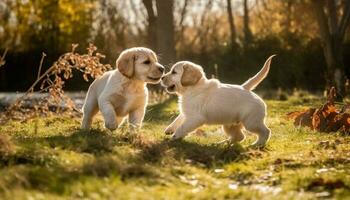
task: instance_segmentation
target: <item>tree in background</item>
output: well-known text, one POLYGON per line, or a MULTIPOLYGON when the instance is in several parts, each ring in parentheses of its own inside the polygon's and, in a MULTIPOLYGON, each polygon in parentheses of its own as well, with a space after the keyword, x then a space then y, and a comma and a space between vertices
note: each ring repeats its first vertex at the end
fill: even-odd
POLYGON ((175 61, 176 56, 175 45, 175 38, 174 15, 174 4, 173 0, 143 0, 143 3, 147 11, 148 17, 148 42, 151 47, 155 48, 157 52, 161 53, 160 61, 166 64, 168 64, 175 61), (157 11, 157 15, 155 15, 154 6, 154 2, 157 11))
POLYGON ((117 56, 117 53, 128 47, 129 38, 133 35, 130 30, 130 27, 128 23, 122 15, 120 7, 123 5, 116 5, 110 0, 99 0, 99 2, 96 6, 96 11, 94 17, 94 23, 95 25, 91 35, 91 39, 102 51, 107 57, 108 61, 114 62, 117 56))
POLYGON ((174 24, 174 13, 173 15, 174 5, 173 0, 157 0, 156 3, 158 17, 157 32, 157 49, 159 53, 161 53, 160 59, 163 63, 168 64, 175 61, 176 56, 174 38, 175 33, 173 32, 175 31, 174 24))
POLYGON ((230 30, 231 44, 232 48, 234 48, 236 46, 236 42, 237 36, 235 24, 234 17, 233 13, 232 8, 231 0, 227 0, 227 9, 228 21, 230 26, 230 30))
POLYGON ((336 85, 338 90, 342 95, 344 92, 344 84, 345 86, 344 77, 343 48, 343 44, 346 31, 349 25, 350 19, 350 1, 346 0, 342 1, 328 0, 314 0, 312 1, 317 23, 319 28, 320 37, 321 37, 325 57, 327 65, 327 79, 326 77, 328 87, 336 85))
MULTIPOLYGON (((62 53, 71 48, 71 44, 79 42, 82 46, 86 46, 89 41, 92 27, 92 15, 94 8, 94 4, 93 0, 70 1, 71 0, 31 0, 27 1, 17 0, 9 0, 5 1, 0 1, 0 9, 5 10, 5 15, 0 14, 0 29, 4 29, 6 34, 0 35, 0 49, 9 49, 7 60, 7 64, 2 71, 2 75, 0 78, 0 89, 7 89, 12 90, 18 88, 24 88, 31 83, 36 76, 38 62, 42 52, 46 52, 47 56, 46 62, 51 63, 62 53), (15 82, 17 84, 7 84, 15 82)), ((43 70, 48 66, 44 65, 43 70)))
POLYGON ((147 11, 148 18, 147 19, 148 24, 147 25, 147 42, 150 48, 155 49, 157 48, 157 17, 154 10, 153 6, 154 2, 153 0, 142 0, 143 3, 147 11))
MULTIPOLYGON (((48 53, 45 63, 52 63, 60 54, 70 48, 71 43, 79 43, 78 52, 90 42, 94 43, 107 58, 103 62, 113 63, 121 50, 133 46, 148 46, 160 54, 161 63, 167 64, 178 59, 191 60, 202 65, 209 76, 214 72, 214 66, 218 66, 218 71, 222 80, 237 83, 243 80, 256 71, 262 60, 272 53, 279 53, 278 64, 284 67, 272 68, 269 77, 264 83, 270 87, 283 87, 287 88, 298 87, 321 90, 326 85, 324 74, 329 72, 323 57, 321 42, 317 36, 320 32, 319 26, 313 13, 315 6, 311 12, 310 5, 315 5, 322 3, 323 11, 328 25, 328 5, 321 0, 311 4, 311 0, 225 0, 177 0, 131 0, 127 1, 107 0, 1 0, 0 4, 0 53, 9 48, 6 63, 2 68, 0 80, 0 89, 22 88, 26 86, 36 74, 36 68, 42 51, 48 53), (20 71, 25 76, 19 78, 24 80, 15 84, 10 84, 17 79, 20 71), (236 43, 234 48, 231 43, 236 43), (287 77, 282 75, 291 74, 287 77)), ((340 0, 334 0, 336 6, 337 26, 347 21, 342 19, 344 15, 345 5, 350 1, 340 0)), ((349 38, 345 37, 344 49, 342 53, 337 49, 337 55, 344 54, 344 63, 350 63, 350 51, 344 50, 350 48, 349 38)), ((77 89, 86 87, 83 82, 73 82, 77 89)))
POLYGON ((243 11, 244 15, 243 20, 244 27, 243 25, 244 41, 244 46, 247 47, 250 43, 251 45, 252 39, 253 41, 253 36, 250 27, 250 22, 249 11, 248 2, 247 0, 243 0, 243 11))

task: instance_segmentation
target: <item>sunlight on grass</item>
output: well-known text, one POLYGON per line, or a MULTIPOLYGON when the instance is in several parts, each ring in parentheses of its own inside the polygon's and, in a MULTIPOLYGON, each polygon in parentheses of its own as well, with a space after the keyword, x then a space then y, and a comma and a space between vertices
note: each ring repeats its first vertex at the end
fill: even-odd
MULTIPOLYGON (((0 133, 11 136, 0 140, 4 148, 0 148, 0 192, 5 199, 54 199, 79 198, 102 199, 143 199, 147 198, 168 199, 228 199, 236 198, 249 199, 312 199, 319 197, 345 198, 349 196, 350 178, 350 155, 349 136, 334 133, 328 134, 315 132, 305 128, 294 127, 292 122, 286 120, 285 116, 288 112, 305 107, 306 103, 297 103, 304 101, 291 98, 287 101, 267 100, 269 115, 267 121, 273 133, 270 141, 264 151, 248 148, 255 138, 251 133, 242 144, 217 144, 226 137, 218 126, 202 126, 206 136, 191 135, 181 141, 170 142, 163 131, 166 126, 177 114, 176 100, 172 99, 164 103, 150 106, 146 115, 143 129, 136 133, 124 127, 112 133, 104 129, 100 117, 95 123, 91 132, 79 131, 79 120, 62 117, 36 118, 22 123, 12 121, 0 127, 0 133)), ((322 101, 310 98, 309 103, 316 105, 322 101)))

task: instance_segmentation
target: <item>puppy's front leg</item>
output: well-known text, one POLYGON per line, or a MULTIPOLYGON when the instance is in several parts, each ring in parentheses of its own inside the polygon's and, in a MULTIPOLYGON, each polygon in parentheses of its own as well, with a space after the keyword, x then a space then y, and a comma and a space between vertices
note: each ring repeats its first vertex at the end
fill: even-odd
POLYGON ((133 126, 140 127, 142 126, 142 122, 144 118, 145 112, 145 107, 140 107, 135 110, 129 113, 129 123, 133 125, 133 126))
POLYGON ((116 122, 116 115, 115 110, 112 104, 112 103, 107 100, 99 100, 99 102, 98 102, 100 110, 104 118, 105 123, 105 127, 113 131, 113 130, 117 129, 118 125, 116 122))
POLYGON ((182 138, 186 136, 189 133, 193 131, 199 127, 199 126, 203 125, 203 120, 198 119, 194 119, 188 120, 190 119, 185 119, 183 123, 177 128, 173 136, 172 137, 173 140, 182 138))
POLYGON ((184 118, 183 114, 180 113, 176 118, 165 130, 165 134, 168 134, 166 135, 174 133, 177 128, 179 127, 182 122, 183 122, 184 118))

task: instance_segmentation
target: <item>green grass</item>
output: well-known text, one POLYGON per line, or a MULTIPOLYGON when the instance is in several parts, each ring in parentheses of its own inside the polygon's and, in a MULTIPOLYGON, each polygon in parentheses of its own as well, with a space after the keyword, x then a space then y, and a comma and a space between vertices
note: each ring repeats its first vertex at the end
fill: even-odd
POLYGON ((176 100, 170 100, 164 103, 149 107, 142 130, 137 132, 124 127, 112 133, 103 129, 103 122, 99 118, 94 124, 94 128, 90 133, 79 130, 79 119, 57 116, 33 119, 23 123, 12 121, 0 127, 0 199, 148 199, 308 199, 323 198, 350 199, 350 137, 336 133, 327 134, 315 132, 305 128, 296 128, 285 117, 286 113, 313 105, 320 105, 321 101, 316 98, 291 98, 287 101, 267 100, 269 114, 267 121, 272 130, 272 136, 266 148, 262 150, 248 148, 255 138, 252 134, 241 144, 216 144, 225 138, 218 126, 203 127, 207 136, 190 135, 181 141, 171 142, 163 133, 164 128, 177 115, 176 100))

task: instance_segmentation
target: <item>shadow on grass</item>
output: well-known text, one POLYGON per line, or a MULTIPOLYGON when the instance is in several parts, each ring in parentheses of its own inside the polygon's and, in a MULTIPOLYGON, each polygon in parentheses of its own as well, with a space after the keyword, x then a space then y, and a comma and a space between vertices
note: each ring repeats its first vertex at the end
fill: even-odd
POLYGON ((209 168, 216 167, 231 162, 236 162, 250 158, 241 153, 245 151, 240 145, 206 144, 202 144, 185 140, 175 141, 164 140, 158 141, 140 134, 133 134, 125 133, 109 134, 99 130, 94 130, 89 133, 82 131, 76 131, 68 135, 60 135, 47 137, 29 138, 17 138, 17 144, 21 146, 21 150, 5 157, 0 157, 0 168, 4 169, 11 167, 13 174, 8 174, 8 178, 4 179, 6 187, 12 188, 19 186, 25 188, 48 192, 58 194, 69 193, 71 185, 87 178, 92 178, 115 177, 123 181, 136 178, 151 178, 156 182, 159 173, 153 167, 172 167, 172 164, 177 164, 181 165, 185 162, 191 165, 209 168), (86 160, 80 165, 73 168, 68 164, 59 159, 55 153, 54 148, 69 150, 84 153, 88 153, 92 155, 91 160, 86 160), (126 145, 139 153, 127 155, 120 155, 115 152, 115 147, 126 145), (162 163, 162 158, 172 156, 180 163, 162 163))
POLYGON ((149 169, 148 165, 139 157, 132 155, 124 157, 114 153, 113 148, 119 145, 129 144, 129 139, 122 135, 115 136, 98 130, 94 130, 89 133, 82 131, 76 131, 69 135, 62 135, 46 137, 32 138, 21 138, 17 140, 18 150, 10 154, 4 155, 0 154, 0 169, 7 171, 6 176, 0 179, 0 185, 7 186, 3 188, 0 187, 0 191, 16 187, 20 187, 53 193, 60 194, 68 192, 71 185, 77 182, 91 178, 115 177, 123 181, 134 178, 141 178, 154 177, 155 173, 149 169), (78 165, 71 165, 58 157, 53 149, 58 147, 60 149, 70 150, 80 153, 88 153, 93 156, 88 159, 84 160, 78 165))
POLYGON ((141 156, 144 160, 152 162, 156 162, 160 160, 165 156, 173 156, 177 160, 183 160, 188 163, 199 164, 208 168, 224 164, 231 162, 236 162, 248 158, 245 154, 241 154, 246 151, 241 145, 237 144, 231 145, 215 144, 202 144, 194 142, 190 142, 185 140, 173 141, 168 140, 164 140, 145 146, 141 147, 141 156))
POLYGON ((97 156, 114 153, 116 147, 126 145, 140 150, 139 158, 146 162, 154 163, 159 161, 165 156, 172 156, 178 160, 186 160, 189 162, 203 164, 207 167, 210 167, 249 158, 245 152, 247 151, 239 144, 218 144, 214 143, 204 144, 183 140, 173 141, 165 139, 160 141, 142 135, 142 133, 109 133, 99 130, 93 130, 88 132, 77 130, 71 134, 65 135, 59 135, 47 137, 29 138, 18 138, 17 141, 23 147, 24 151, 20 151, 6 159, 2 158, 0 164, 6 165, 11 164, 28 164, 43 165, 51 159, 45 159, 45 156, 50 157, 50 148, 57 148, 72 151, 79 153, 88 153, 97 156), (48 147, 46 149, 42 147, 48 147))
POLYGON ((177 112, 175 111, 166 111, 166 109, 169 109, 169 105, 176 102, 176 98, 169 98, 164 102, 160 104, 156 104, 154 105, 148 106, 147 111, 145 117, 145 121, 152 122, 163 122, 168 121, 173 118, 177 115, 177 112))
POLYGON ((111 152, 114 146, 116 146, 118 142, 118 138, 101 130, 92 130, 89 132, 78 130, 70 134, 64 135, 58 135, 46 137, 30 138, 19 138, 18 141, 21 144, 28 146, 33 144, 38 145, 48 146, 51 148, 55 148, 57 147, 62 149, 74 151, 79 152, 94 154, 102 154, 107 152, 111 152))
POLYGON ((149 168, 138 161, 133 163, 129 163, 111 154, 107 154, 99 157, 96 157, 91 161, 85 163, 78 167, 72 168, 67 167, 60 163, 40 165, 36 165, 35 163, 28 163, 24 165, 17 165, 15 169, 10 171, 1 180, 2 187, 0 189, 0 195, 2 190, 8 190, 12 188, 19 187, 53 193, 60 194, 66 193, 70 191, 70 186, 76 182, 82 181, 86 181, 87 178, 101 178, 114 176, 123 180, 135 178, 140 178, 153 177, 156 175, 149 168))

